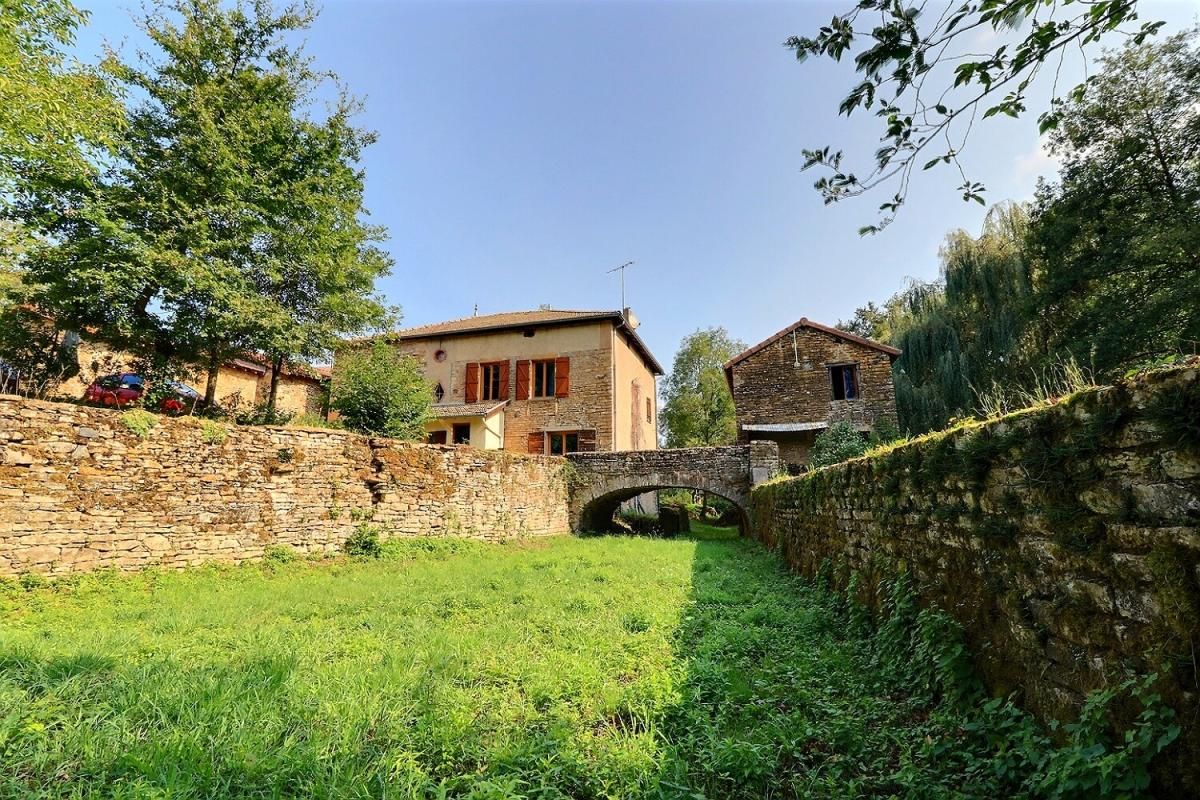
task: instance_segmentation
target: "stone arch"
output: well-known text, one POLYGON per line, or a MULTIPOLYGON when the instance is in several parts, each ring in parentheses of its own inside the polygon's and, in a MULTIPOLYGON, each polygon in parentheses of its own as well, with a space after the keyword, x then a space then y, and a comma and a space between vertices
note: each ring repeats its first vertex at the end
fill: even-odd
POLYGON ((572 530, 577 532, 607 529, 619 503, 645 492, 671 488, 705 491, 729 500, 740 510, 742 533, 749 531, 751 489, 753 485, 772 476, 778 469, 778 450, 773 442, 756 442, 749 445, 723 447, 571 454, 569 458, 574 468, 570 492, 570 522, 572 530))
POLYGON ((601 532, 609 529, 613 518, 621 503, 647 492, 669 489, 682 489, 707 492, 733 503, 739 512, 739 528, 743 534, 749 530, 749 498, 738 493, 731 492, 728 487, 712 482, 697 482, 705 485, 683 485, 673 482, 647 484, 643 481, 631 480, 617 485, 610 485, 589 498, 580 498, 578 507, 572 509, 571 530, 586 532, 601 532))

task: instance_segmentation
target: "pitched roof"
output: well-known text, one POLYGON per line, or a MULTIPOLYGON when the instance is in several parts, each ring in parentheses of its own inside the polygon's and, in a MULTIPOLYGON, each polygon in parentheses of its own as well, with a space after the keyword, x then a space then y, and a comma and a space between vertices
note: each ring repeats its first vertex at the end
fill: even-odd
POLYGON ((507 404, 507 401, 485 402, 469 404, 460 403, 440 405, 431 406, 431 417, 440 419, 481 416, 485 417, 507 404))
POLYGON ((540 310, 506 312, 478 315, 403 329, 393 334, 400 338, 425 338, 451 334, 472 333, 502 329, 575 323, 607 319, 622 321, 624 317, 620 311, 540 310))
POLYGON ((901 354, 900 350, 876 341, 829 326, 814 322, 802 317, 800 320, 759 343, 742 352, 725 363, 724 368, 727 372, 735 365, 757 353, 781 338, 801 328, 807 328, 825 333, 840 339, 886 353, 893 360, 901 354))
POLYGON ((504 312, 473 316, 408 328, 374 337, 394 341, 435 338, 482 333, 505 330, 568 325, 605 320, 610 321, 627 337, 630 343, 656 375, 664 375, 664 370, 635 331, 626 324, 623 312, 617 310, 603 311, 559 310, 539 309, 530 311, 504 312))

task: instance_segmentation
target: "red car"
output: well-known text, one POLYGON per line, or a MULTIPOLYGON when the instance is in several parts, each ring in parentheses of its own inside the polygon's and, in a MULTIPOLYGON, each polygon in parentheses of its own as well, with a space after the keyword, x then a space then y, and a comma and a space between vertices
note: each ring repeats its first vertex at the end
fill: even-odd
MULTIPOLYGON (((86 401, 102 405, 121 408, 136 405, 141 401, 146 389, 145 381, 138 375, 131 373, 121 373, 100 377, 86 388, 84 397, 86 401)), ((182 413, 191 409, 200 399, 199 392, 181 383, 171 381, 168 385, 172 391, 159 402, 159 410, 169 413, 182 413)))

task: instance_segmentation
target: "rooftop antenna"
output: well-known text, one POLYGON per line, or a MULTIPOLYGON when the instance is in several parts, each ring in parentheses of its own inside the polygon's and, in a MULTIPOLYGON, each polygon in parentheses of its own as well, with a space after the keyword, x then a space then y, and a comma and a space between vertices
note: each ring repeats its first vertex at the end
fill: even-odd
POLYGON ((614 272, 620 272, 621 292, 621 309, 623 316, 626 308, 625 299, 625 287, 624 280, 625 270, 629 267, 635 264, 635 262, 631 260, 615 268, 608 270, 606 274, 610 274, 614 272))

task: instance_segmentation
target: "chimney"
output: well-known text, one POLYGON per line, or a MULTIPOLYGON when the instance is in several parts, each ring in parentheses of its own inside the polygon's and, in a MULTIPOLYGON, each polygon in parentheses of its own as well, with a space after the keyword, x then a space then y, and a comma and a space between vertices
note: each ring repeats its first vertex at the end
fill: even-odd
POLYGON ((639 327, 640 323, 630 307, 624 307, 623 314, 625 325, 631 330, 635 330, 639 327))

